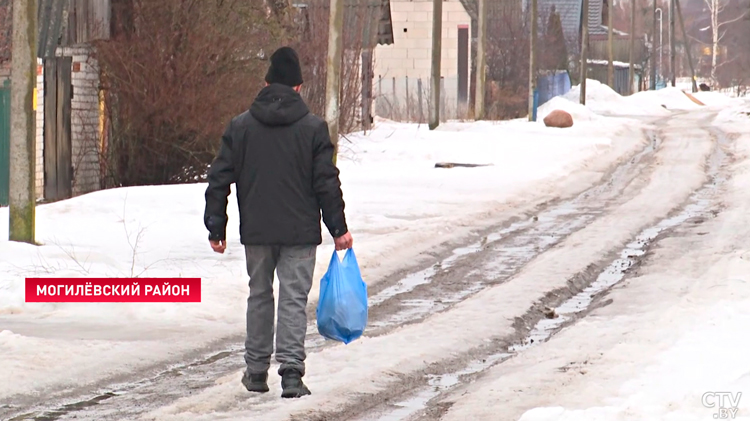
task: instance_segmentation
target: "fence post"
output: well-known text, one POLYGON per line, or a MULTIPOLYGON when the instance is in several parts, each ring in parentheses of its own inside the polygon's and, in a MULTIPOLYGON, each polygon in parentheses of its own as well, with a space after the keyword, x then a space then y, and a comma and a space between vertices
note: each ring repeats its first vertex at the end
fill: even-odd
POLYGON ((392 114, 391 118, 394 120, 400 120, 400 111, 398 108, 399 103, 396 85, 396 78, 392 76, 392 95, 393 99, 392 104, 392 114))
POLYGON ((444 111, 440 114, 441 118, 441 121, 444 122, 447 120, 446 115, 446 104, 445 83, 445 79, 442 75, 440 78, 440 109, 444 111))
POLYGON ((419 124, 423 124, 423 104, 422 79, 418 77, 418 88, 417 92, 418 98, 418 104, 419 120, 419 124))
POLYGON ((406 120, 407 122, 411 122, 410 102, 409 83, 409 79, 407 75, 405 78, 405 89, 406 105, 405 103, 406 109, 406 120))

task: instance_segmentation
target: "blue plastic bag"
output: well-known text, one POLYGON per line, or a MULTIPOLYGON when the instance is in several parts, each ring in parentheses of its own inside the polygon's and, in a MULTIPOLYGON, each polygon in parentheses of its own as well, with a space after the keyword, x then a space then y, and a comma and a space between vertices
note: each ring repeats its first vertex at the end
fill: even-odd
POLYGON ((320 293, 317 308, 317 322, 318 332, 325 338, 342 342, 347 344, 359 338, 363 333, 366 327, 368 318, 367 286, 363 281, 353 249, 348 249, 342 261, 339 261, 338 253, 334 251, 327 271, 320 283, 320 293))

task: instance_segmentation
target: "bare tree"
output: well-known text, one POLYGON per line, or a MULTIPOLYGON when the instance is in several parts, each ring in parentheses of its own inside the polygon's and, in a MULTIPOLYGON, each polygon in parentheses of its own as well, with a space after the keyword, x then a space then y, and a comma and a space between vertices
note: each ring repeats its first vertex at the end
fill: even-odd
POLYGON ((726 26, 732 23, 737 22, 745 18, 747 12, 742 13, 738 16, 722 21, 722 17, 726 15, 724 12, 730 4, 730 0, 704 0, 710 14, 711 44, 711 79, 714 84, 718 85, 717 69, 718 67, 718 59, 722 42, 726 34, 726 26))

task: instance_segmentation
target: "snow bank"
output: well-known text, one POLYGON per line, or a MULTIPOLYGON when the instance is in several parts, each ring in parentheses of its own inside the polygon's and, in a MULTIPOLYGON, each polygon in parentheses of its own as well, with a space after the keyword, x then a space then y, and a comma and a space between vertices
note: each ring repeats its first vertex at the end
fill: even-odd
POLYGON ((743 127, 750 129, 750 100, 742 99, 737 101, 737 105, 732 107, 727 107, 719 112, 716 118, 716 122, 730 124, 734 127, 737 127, 738 122, 743 127))
POLYGON ((564 97, 559 96, 553 98, 541 106, 537 112, 537 121, 541 122, 552 112, 556 110, 561 110, 569 113, 573 118, 574 124, 581 121, 595 121, 601 118, 585 106, 564 97))
POLYGON ((681 90, 675 87, 669 87, 654 91, 644 91, 636 93, 631 96, 625 98, 634 103, 643 104, 644 107, 664 107, 669 110, 689 110, 701 108, 702 106, 694 102, 681 90))
MULTIPOLYGON (((750 181, 750 136, 744 135, 731 145, 734 156, 728 181, 718 197, 722 210, 716 217, 703 220, 699 227, 684 226, 655 245, 647 262, 619 288, 613 288, 607 295, 610 302, 561 332, 549 341, 489 370, 480 380, 442 400, 456 402, 441 420, 494 420, 501 409, 507 418, 523 421, 583 421, 644 420, 689 421, 720 419, 717 408, 705 408, 701 399, 706 392, 728 392, 740 397, 738 416, 725 419, 750 420, 750 354, 743 352, 750 344, 746 338, 736 336, 750 321, 750 258, 746 240, 750 233, 747 210, 750 202, 747 186, 750 181)), ((674 119, 685 127, 685 133, 674 133, 664 147, 674 147, 678 141, 692 148, 695 141, 706 143, 707 136, 692 138, 694 129, 688 122, 674 119)), ((726 128, 728 132, 743 133, 747 126, 736 124, 726 128)), ((672 180, 680 165, 663 174, 665 181, 672 180)), ((681 175, 675 187, 684 188, 681 175)), ((707 403, 719 403, 712 395, 707 403)), ((681 150, 683 146, 677 146, 669 155, 681 150)), ((668 192, 662 187, 653 191, 668 192)))
MULTIPOLYGON (((0 208, 0 330, 13 331, 0 339, 0 372, 11 372, 13 381, 0 384, 0 396, 38 391, 57 382, 74 379, 80 386, 109 375, 126 373, 243 331, 247 289, 243 249, 239 243, 238 214, 234 195, 229 199, 228 250, 223 256, 211 252, 202 220, 205 184, 112 189, 37 207, 37 238, 43 247, 7 242, 8 208, 0 208), (140 275, 158 277, 202 277, 202 303, 24 303, 24 277, 76 277, 83 276, 128 277, 140 275), (80 356, 57 360, 54 370, 65 376, 49 376, 50 367, 36 363, 44 353, 80 356)), ((447 240, 519 213, 524 208, 574 187, 566 176, 585 167, 573 181, 587 183, 596 179, 609 162, 640 146, 638 130, 613 121, 605 125, 581 124, 565 132, 523 122, 447 124, 432 132, 425 126, 381 122, 373 132, 350 136, 351 142, 342 141, 340 169, 349 222, 365 280, 371 284, 399 268, 416 262, 423 252, 432 251, 447 240), (434 164, 441 161, 491 164, 480 168, 435 169, 434 164), (622 140, 612 145, 613 135, 628 129, 622 140)), ((319 281, 334 249, 327 235, 319 251, 311 300, 317 300, 319 281)))
MULTIPOLYGON (((592 111, 599 114, 614 116, 653 116, 668 115, 671 113, 650 99, 644 100, 639 98, 635 100, 631 97, 624 97, 620 95, 608 86, 598 81, 594 80, 588 79, 586 89, 586 107, 592 111)), ((576 103, 580 102, 580 85, 576 85, 567 93, 562 97, 576 103)))
MULTIPOLYGON (((587 80, 586 108, 598 114, 614 116, 658 116, 671 114, 670 110, 691 110, 703 107, 691 100, 681 88, 669 87, 654 91, 642 91, 629 96, 621 96, 605 84, 595 80, 587 80)), ((692 95, 704 104, 711 106, 729 106, 738 104, 738 101, 722 94, 713 92, 700 92, 692 95)), ((580 85, 572 87, 571 91, 562 97, 578 105, 580 96, 580 85)))
POLYGON ((723 93, 715 92, 697 92, 692 94, 694 97, 708 106, 726 107, 735 106, 743 103, 744 101, 741 99, 731 97, 723 93))
MULTIPOLYGON (((709 419, 719 408, 707 408, 702 405, 702 395, 707 392, 718 392, 741 393, 737 416, 730 419, 749 421, 750 402, 745 398, 750 395, 750 372, 746 366, 750 362, 746 350, 750 343, 737 337, 736 333, 742 331, 750 322, 750 301, 726 301, 707 308, 695 308, 688 318, 694 322, 682 337, 657 356, 653 363, 643 367, 634 377, 620 386, 620 395, 607 399, 611 404, 578 409, 556 407, 536 408, 525 413, 518 421, 590 421, 627 419, 638 420, 652 419, 682 421, 700 421, 709 419)), ((720 403, 717 397, 711 396, 708 403, 720 403)))

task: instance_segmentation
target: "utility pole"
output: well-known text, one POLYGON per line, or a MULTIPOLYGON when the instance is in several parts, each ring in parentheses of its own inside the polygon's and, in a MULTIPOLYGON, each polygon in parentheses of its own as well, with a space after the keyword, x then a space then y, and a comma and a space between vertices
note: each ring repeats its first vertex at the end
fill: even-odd
POLYGON ((658 55, 659 59, 657 63, 658 68, 657 73, 659 78, 663 78, 664 74, 663 67, 663 10, 660 6, 657 10, 659 14, 659 44, 658 55))
POLYGON ((537 0, 531 0, 530 19, 530 50, 529 73, 529 88, 528 111, 528 117, 529 121, 536 121, 536 112, 537 74, 537 45, 538 19, 537 0))
POLYGON ((691 72, 692 92, 694 93, 698 91, 695 73, 689 41, 685 30, 683 17, 679 0, 674 0, 675 2, 678 17, 680 22, 681 30, 683 37, 684 47, 686 52, 689 65, 691 72))
POLYGON ((35 244, 35 123, 34 94, 37 78, 37 59, 36 55, 37 37, 37 0, 12 0, 12 42, 10 143, 9 240, 35 244))
POLYGON ((329 132, 331 140, 334 146, 334 152, 333 161, 335 165, 337 161, 339 130, 339 112, 341 68, 343 53, 343 40, 342 36, 343 24, 344 0, 330 0, 329 32, 327 62, 326 99, 326 113, 325 117, 329 127, 329 132))
POLYGON ((607 7, 608 21, 608 85, 613 89, 615 88, 614 75, 614 44, 613 15, 614 9, 613 5, 614 1, 610 0, 607 7))
POLYGON ((586 85, 588 58, 588 50, 589 27, 588 29, 589 21, 588 17, 589 11, 589 0, 583 0, 581 31, 581 52, 580 75, 580 104, 585 105, 586 99, 586 85))
POLYGON ((635 32, 636 28, 635 24, 636 10, 636 0, 630 0, 631 6, 630 27, 629 50, 629 91, 631 95, 635 92, 634 86, 635 68, 634 69, 635 53, 635 32))
MULTIPOLYGON (((442 4, 443 0, 433 0, 432 38, 431 87, 430 93, 431 97, 429 115, 429 130, 435 130, 440 124, 440 108, 441 62, 442 34, 442 4)), ((479 87, 477 87, 477 97, 479 93, 479 87)))
POLYGON ((485 106, 486 62, 486 50, 485 46, 486 40, 486 0, 477 0, 477 28, 476 65, 475 98, 475 120, 481 120, 485 118, 485 106))
POLYGON ((670 55, 670 66, 671 86, 674 87, 676 86, 676 62, 675 33, 675 0, 670 0, 669 13, 670 26, 669 31, 670 55))
POLYGON ((656 47, 656 36, 657 29, 656 18, 657 4, 656 0, 652 0, 653 6, 652 22, 651 51, 651 67, 650 90, 656 90, 656 66, 657 62, 656 47))

